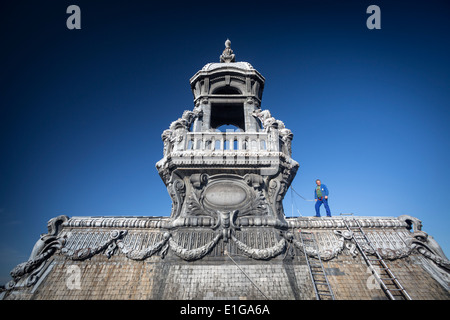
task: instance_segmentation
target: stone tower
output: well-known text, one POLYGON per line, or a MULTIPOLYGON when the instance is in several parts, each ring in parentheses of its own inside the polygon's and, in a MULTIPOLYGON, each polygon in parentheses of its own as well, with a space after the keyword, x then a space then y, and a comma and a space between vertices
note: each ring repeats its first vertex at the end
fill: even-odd
POLYGON ((287 224, 283 211, 282 200, 294 177, 299 165, 291 157, 291 142, 293 135, 283 122, 272 117, 269 111, 261 109, 261 102, 265 81, 264 77, 247 62, 237 62, 227 39, 225 49, 220 57, 220 62, 207 64, 190 79, 195 106, 192 111, 187 110, 163 132, 164 157, 155 165, 173 201, 171 215, 173 227, 200 225, 209 225, 212 220, 217 221, 221 217, 239 225, 246 226, 250 224, 286 228, 287 224), (217 129, 224 126, 229 126, 225 132, 217 129))

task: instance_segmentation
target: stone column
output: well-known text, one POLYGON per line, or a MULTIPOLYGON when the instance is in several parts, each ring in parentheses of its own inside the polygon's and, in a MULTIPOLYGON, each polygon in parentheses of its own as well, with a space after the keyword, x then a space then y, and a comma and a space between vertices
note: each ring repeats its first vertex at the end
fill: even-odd
POLYGON ((206 132, 210 131, 211 127, 210 125, 211 115, 211 104, 208 99, 203 99, 201 102, 201 110, 203 111, 202 122, 201 131, 206 132))
POLYGON ((250 98, 245 101, 244 106, 245 131, 248 132, 256 132, 260 131, 260 130, 257 119, 253 116, 253 112, 258 108, 258 104, 257 103, 254 99, 250 98))

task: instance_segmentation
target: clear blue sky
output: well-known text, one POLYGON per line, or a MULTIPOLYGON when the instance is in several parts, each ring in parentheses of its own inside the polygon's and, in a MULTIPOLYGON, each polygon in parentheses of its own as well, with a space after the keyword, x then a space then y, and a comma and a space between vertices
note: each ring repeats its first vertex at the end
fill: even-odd
MULTIPOLYGON (((450 44, 449 3, 444 1, 250 1, 180 2, 71 0, 67 1, 9 1, 0 5, 1 60, 0 91, 0 284, 10 281, 9 271, 19 263, 26 261, 36 240, 45 232, 48 219, 61 214, 71 216, 114 215, 164 216, 170 214, 171 201, 154 165, 162 156, 161 133, 186 110, 194 108, 188 79, 207 63, 217 62, 226 38, 230 39, 238 61, 248 61, 267 79, 261 105, 294 132, 293 157, 301 165, 293 184, 294 189, 307 198, 313 198, 314 179, 319 178, 329 187, 331 213, 351 212, 363 216, 388 216, 411 215, 423 220, 423 230, 436 238, 448 256, 450 252, 448 192, 450 176, 450 89, 450 44), (73 3, 81 7, 81 30, 68 30, 66 8, 73 3), (372 3, 381 7, 381 30, 368 30, 366 9, 372 3)), ((295 202, 303 216, 314 215, 313 203, 296 197, 295 202)), ((284 202, 286 215, 291 216, 291 199, 289 191, 284 202)))

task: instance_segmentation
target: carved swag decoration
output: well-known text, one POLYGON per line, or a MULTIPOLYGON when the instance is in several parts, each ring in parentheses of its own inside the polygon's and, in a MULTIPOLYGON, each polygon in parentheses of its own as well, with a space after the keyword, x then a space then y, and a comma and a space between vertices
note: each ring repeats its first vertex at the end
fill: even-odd
MULTIPOLYGON (((290 230, 280 231, 280 239, 274 246, 262 249, 254 248, 239 240, 235 235, 235 231, 241 227, 235 223, 238 212, 234 211, 217 212, 218 220, 216 225, 211 228, 215 233, 214 238, 203 246, 192 249, 186 249, 174 239, 174 235, 168 230, 162 234, 162 238, 151 246, 140 249, 134 249, 124 244, 124 239, 128 234, 127 230, 114 230, 110 232, 107 240, 96 246, 70 250, 65 247, 67 236, 59 237, 62 226, 68 220, 68 216, 59 216, 50 220, 48 224, 48 233, 41 236, 35 245, 30 256, 29 260, 16 266, 10 273, 13 279, 5 286, 8 290, 14 288, 19 280, 24 279, 26 286, 34 285, 40 277, 40 273, 53 255, 58 252, 75 261, 80 261, 89 259, 98 254, 104 254, 109 259, 119 251, 130 259, 139 261, 149 258, 158 253, 163 260, 169 250, 182 259, 188 261, 198 260, 206 256, 221 240, 225 242, 232 241, 243 254, 252 259, 261 260, 268 260, 276 257, 286 251, 291 244, 310 256, 320 256, 322 260, 327 261, 335 258, 340 254, 344 253, 354 256, 358 254, 353 240, 353 235, 350 231, 333 230, 334 234, 339 238, 333 248, 323 248, 317 251, 307 246, 303 246, 294 236, 290 230)), ((442 272, 448 274, 450 270, 450 261, 446 259, 439 245, 429 236, 421 230, 421 221, 409 216, 401 216, 398 220, 404 220, 412 226, 413 231, 406 241, 407 247, 397 250, 378 248, 380 254, 384 259, 392 260, 404 258, 416 251, 436 264, 442 272)), ((367 253, 371 253, 372 248, 362 248, 367 253)))

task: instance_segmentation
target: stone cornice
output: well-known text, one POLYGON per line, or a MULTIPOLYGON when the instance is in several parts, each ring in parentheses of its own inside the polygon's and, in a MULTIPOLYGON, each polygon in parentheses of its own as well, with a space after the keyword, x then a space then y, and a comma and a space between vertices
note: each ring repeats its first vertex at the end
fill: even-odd
POLYGON ((450 269, 450 263, 436 241, 421 230, 421 221, 417 218, 405 215, 397 217, 347 217, 343 216, 318 218, 310 217, 286 218, 286 225, 274 225, 272 221, 264 216, 255 216, 243 221, 243 217, 235 217, 236 212, 222 212, 216 217, 194 217, 174 220, 168 217, 126 217, 122 216, 78 217, 57 216, 48 222, 48 234, 42 235, 33 248, 33 252, 29 260, 16 266, 11 272, 12 279, 6 286, 7 291, 13 289, 20 280, 27 286, 35 284, 49 259, 56 253, 60 254, 71 260, 82 261, 102 253, 109 258, 119 252, 133 260, 144 260, 158 253, 163 259, 169 250, 181 259, 189 261, 202 259, 221 241, 230 242, 241 250, 242 254, 252 259, 261 260, 273 259, 286 250, 291 243, 307 255, 319 256, 324 260, 331 260, 343 253, 357 255, 353 233, 347 226, 359 226, 374 230, 369 233, 374 246, 364 246, 359 249, 369 254, 375 250, 385 259, 392 260, 404 258, 415 252, 420 254, 435 264, 431 266, 439 279, 447 277, 450 269), (320 235, 319 248, 312 251, 298 240, 298 232, 302 229, 311 230, 320 235), (238 232, 253 233, 253 237, 267 231, 272 233, 275 243, 262 245, 262 242, 248 242, 237 236, 238 232), (208 234, 202 241, 196 240, 197 246, 190 242, 179 241, 177 227, 182 227, 182 233, 194 235, 199 233, 199 227, 208 234), (146 233, 152 233, 151 242, 143 241, 150 239, 146 233), (175 226, 174 221, 180 223, 175 226))
POLYGON ((344 223, 344 219, 348 219, 348 221, 351 227, 356 226, 356 224, 353 218, 359 221, 360 225, 365 228, 409 228, 409 224, 403 220, 396 217, 368 217, 360 216, 362 217, 355 216, 350 219, 344 217, 339 216, 335 217, 319 217, 321 218, 310 217, 286 218, 290 228, 324 229, 333 229, 340 228, 347 229, 344 223))
POLYGON ((97 217, 93 216, 88 216, 84 217, 80 216, 76 217, 76 216, 71 218, 62 225, 65 227, 69 227, 73 228, 82 227, 115 228, 166 228, 168 223, 170 222, 170 218, 162 216, 160 217, 148 217, 140 216, 136 217, 130 216, 101 216, 97 217))
MULTIPOLYGON (((100 217, 91 216, 81 217, 80 216, 71 218, 62 225, 65 227, 76 228, 80 227, 101 228, 146 228, 167 229, 173 227, 170 218, 165 216, 157 217, 150 217, 140 216, 136 217, 124 216, 98 216, 100 217)), ((343 217, 338 216, 336 217, 323 217, 319 218, 311 217, 286 218, 289 228, 324 229, 346 229, 344 222, 343 217)), ((358 220, 362 227, 367 228, 409 228, 411 226, 403 219, 395 217, 358 217, 353 217, 358 220)), ((193 218, 185 219, 184 222, 176 226, 199 227, 211 227, 215 225, 216 219, 213 217, 196 217, 194 222, 193 218)), ((245 226, 252 227, 262 227, 270 225, 264 217, 256 217, 251 219, 246 220, 245 226)), ((348 219, 352 227, 354 223, 352 219, 348 219)), ((237 219, 238 226, 240 226, 241 219, 237 219)))

